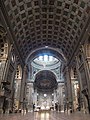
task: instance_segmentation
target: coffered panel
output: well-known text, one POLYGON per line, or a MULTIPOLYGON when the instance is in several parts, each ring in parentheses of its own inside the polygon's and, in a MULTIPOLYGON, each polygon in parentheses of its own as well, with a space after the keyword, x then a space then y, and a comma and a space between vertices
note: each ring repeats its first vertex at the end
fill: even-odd
POLYGON ((23 58, 25 60, 29 53, 36 48, 44 47, 45 46, 49 46, 54 48, 58 48, 62 50, 66 58, 69 59, 77 45, 84 28, 89 17, 90 9, 90 1, 88 0, 9 0, 5 0, 5 4, 13 31, 15 35, 17 44, 23 58))

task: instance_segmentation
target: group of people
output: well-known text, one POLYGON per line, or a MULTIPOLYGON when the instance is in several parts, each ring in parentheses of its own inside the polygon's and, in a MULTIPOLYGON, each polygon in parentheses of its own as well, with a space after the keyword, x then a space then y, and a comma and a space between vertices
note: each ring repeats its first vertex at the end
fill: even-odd
POLYGON ((55 110, 57 111, 61 111, 61 105, 60 105, 57 103, 55 103, 55 110))

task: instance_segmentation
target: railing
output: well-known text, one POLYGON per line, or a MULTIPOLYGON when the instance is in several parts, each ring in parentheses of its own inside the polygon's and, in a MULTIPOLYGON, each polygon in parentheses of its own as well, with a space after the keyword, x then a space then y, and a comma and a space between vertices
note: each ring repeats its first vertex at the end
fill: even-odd
POLYGON ((2 88, 2 80, 4 69, 4 63, 0 65, 0 96, 4 96, 4 92, 2 88))
MULTIPOLYGON (((11 57, 11 53, 12 45, 11 48, 10 48, 8 56, 3 64, 1 65, 0 70, 0 96, 4 96, 5 94, 5 90, 7 90, 7 89, 6 87, 7 86, 3 84, 8 82, 6 78, 7 78, 7 73, 10 61, 11 57), (3 89, 5 87, 6 89, 3 89)), ((8 91, 10 92, 9 89, 8 91)))
POLYGON ((12 47, 11 45, 8 55, 8 57, 6 59, 3 72, 2 79, 2 81, 6 81, 6 74, 10 61, 11 57, 11 53, 12 47))

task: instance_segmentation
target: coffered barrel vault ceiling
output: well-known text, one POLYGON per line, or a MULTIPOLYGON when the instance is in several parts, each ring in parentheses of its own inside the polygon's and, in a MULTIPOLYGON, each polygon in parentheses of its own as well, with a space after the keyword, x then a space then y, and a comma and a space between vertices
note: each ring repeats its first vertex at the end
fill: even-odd
POLYGON ((72 55, 74 50, 80 39, 80 35, 81 35, 86 25, 86 23, 89 17, 90 5, 90 0, 4 0, 4 4, 5 4, 13 31, 15 35, 17 44, 23 58, 25 60, 31 51, 38 48, 42 47, 47 46, 60 49, 64 52, 63 53, 68 60, 71 55, 72 55))

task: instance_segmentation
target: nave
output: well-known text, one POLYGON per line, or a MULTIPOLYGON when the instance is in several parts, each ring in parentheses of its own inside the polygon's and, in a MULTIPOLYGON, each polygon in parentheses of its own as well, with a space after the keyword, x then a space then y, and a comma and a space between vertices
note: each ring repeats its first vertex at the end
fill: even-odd
POLYGON ((70 120, 76 119, 82 120, 88 120, 88 115, 90 120, 90 116, 87 114, 90 114, 90 0, 0 0, 0 112, 1 116, 0 120, 33 120, 50 120, 48 119, 55 120, 61 119, 70 120), (66 114, 65 115, 54 111, 66 111, 64 110, 72 112, 71 116, 66 114), (28 112, 26 115, 18 114, 24 110, 28 112), (48 113, 41 113, 42 110, 47 111, 52 111, 48 113), (81 114, 82 110, 86 114, 84 119, 84 115, 81 114), (33 114, 28 111, 35 111, 33 114), (76 114, 77 110, 80 112, 76 114))
POLYGON ((47 112, 44 111, 42 112, 30 112, 26 114, 25 113, 23 114, 19 113, 13 114, 8 114, 0 115, 0 120, 90 120, 90 115, 88 114, 84 114, 80 112, 72 113, 73 114, 67 113, 54 112, 56 111, 52 112, 54 111, 50 112, 47 111, 47 112))

